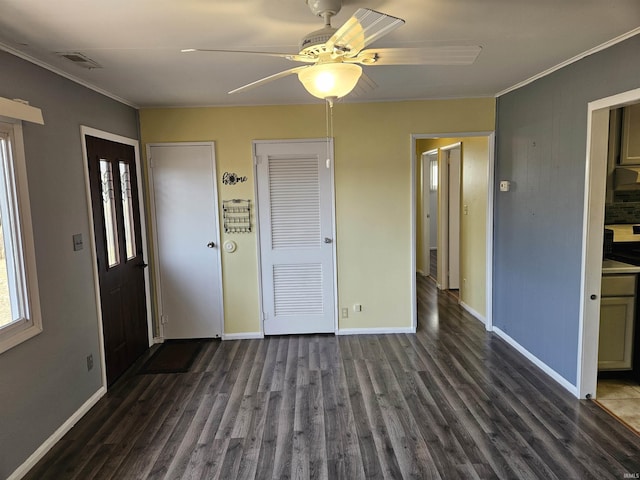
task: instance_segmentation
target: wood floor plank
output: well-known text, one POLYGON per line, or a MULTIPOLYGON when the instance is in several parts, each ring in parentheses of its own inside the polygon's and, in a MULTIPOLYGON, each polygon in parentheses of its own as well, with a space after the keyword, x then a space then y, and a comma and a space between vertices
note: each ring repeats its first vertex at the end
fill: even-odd
POLYGON ((207 443, 199 443, 189 459, 189 464, 184 473, 181 480, 216 480, 220 477, 220 473, 224 459, 230 441, 227 437, 227 439, 213 440, 207 443))
MULTIPOLYGON (((230 392, 229 399, 216 433, 215 438, 218 439, 228 437, 233 438, 233 431, 246 389, 253 370, 256 365, 254 358, 248 349, 243 354, 239 354, 235 357, 226 379, 224 383, 229 387, 220 391, 223 392, 230 392)), ((235 444, 230 446, 235 448, 235 444)))
POLYGON ((325 400, 323 397, 323 393, 320 370, 315 369, 310 371, 309 392, 309 405, 308 409, 309 413, 307 422, 309 433, 308 437, 310 446, 309 467, 310 479, 324 480, 328 480, 327 450, 325 430, 326 431, 324 416, 325 400))
POLYGON ((308 383, 303 385, 298 384, 296 390, 294 420, 294 426, 292 450, 291 471, 291 478, 299 480, 310 478, 310 454, 312 445, 310 445, 309 416, 309 388, 308 383))
POLYGON ((266 356, 262 365, 262 370, 259 382, 258 391, 266 392, 271 390, 271 385, 272 385, 278 351, 278 337, 266 339, 264 341, 267 345, 267 349, 266 356))
MULTIPOLYGON (((180 402, 185 392, 178 376, 170 376, 166 376, 166 382, 160 390, 163 394, 158 400, 154 409, 149 412, 149 419, 128 454, 119 467, 113 474, 113 478, 123 478, 125 474, 131 478, 145 478, 161 449, 162 442, 157 440, 161 437, 162 427, 172 411, 172 407, 176 402, 180 402)), ((87 477, 77 476, 79 480, 87 477)))
POLYGON ((309 479, 329 480, 386 479, 603 479, 633 478, 640 470, 640 439, 590 401, 578 400, 465 311, 453 296, 439 291, 432 280, 417 278, 418 330, 416 334, 344 336, 322 335, 279 336, 248 340, 206 342, 188 373, 137 375, 137 370, 156 349, 151 350, 107 392, 94 408, 25 476, 25 480, 156 479, 160 480, 309 479))
POLYGON ((264 430, 262 436, 258 460, 257 471, 260 472, 260 478, 271 478, 273 472, 275 460, 277 436, 277 429, 282 401, 282 392, 278 391, 268 392, 269 398, 265 419, 264 430))
POLYGON ((250 479, 255 477, 257 471, 262 439, 264 433, 265 423, 267 417, 265 413, 268 407, 268 403, 270 396, 270 392, 256 392, 253 397, 253 409, 247 433, 243 436, 237 438, 243 438, 243 450, 238 472, 238 478, 243 479, 250 479))
POLYGON ((370 429, 373 437, 384 478, 389 479, 402 478, 402 474, 394 448, 388 434, 381 410, 379 401, 370 376, 365 359, 354 362, 359 385, 362 391, 365 407, 369 421, 370 429))
POLYGON ((242 439, 237 438, 233 438, 229 440, 227 449, 224 454, 222 466, 220 471, 219 478, 226 479, 238 478, 237 472, 239 470, 242 453, 243 445, 242 439))
POLYGON ((195 444, 198 435, 192 433, 191 437, 187 436, 191 429, 191 425, 201 404, 209 385, 208 380, 211 376, 208 372, 208 375, 190 374, 183 375, 188 383, 189 395, 185 397, 183 405, 176 410, 175 421, 171 427, 167 429, 167 435, 166 440, 150 473, 150 477, 159 478, 172 478, 172 467, 182 460, 184 455, 188 452, 188 447, 183 447, 183 443, 190 444, 195 444))
POLYGON ((286 352, 284 371, 281 387, 283 394, 276 434, 277 438, 273 472, 272 477, 280 479, 290 479, 292 462, 296 399, 297 361, 298 342, 296 337, 289 337, 283 345, 281 345, 286 352))
MULTIPOLYGON (((266 364, 265 357, 266 359, 267 350, 270 342, 262 340, 249 340, 253 353, 248 354, 248 358, 252 360, 253 364, 251 367, 244 394, 249 395, 259 390, 261 376, 266 364)), ((241 342, 233 342, 237 344, 241 342)))
POLYGON ((362 463, 364 477, 368 479, 379 479, 384 478, 373 434, 370 427, 369 419, 367 415, 362 389, 360 387, 354 362, 351 358, 343 360, 345 372, 345 379, 348 386, 349 401, 354 419, 354 424, 358 441, 362 463))
POLYGON ((195 372, 201 372, 210 369, 216 365, 216 361, 214 358, 218 349, 223 343, 221 339, 216 339, 208 342, 204 342, 203 348, 190 369, 190 371, 195 372))
POLYGON ((379 391, 378 397, 383 417, 393 445, 395 450, 399 452, 398 459, 404 478, 428 478, 437 479, 441 478, 424 440, 416 430, 415 424, 411 419, 411 413, 403 399, 391 367, 387 362, 379 362, 368 361, 367 366, 371 377, 376 379, 379 391))

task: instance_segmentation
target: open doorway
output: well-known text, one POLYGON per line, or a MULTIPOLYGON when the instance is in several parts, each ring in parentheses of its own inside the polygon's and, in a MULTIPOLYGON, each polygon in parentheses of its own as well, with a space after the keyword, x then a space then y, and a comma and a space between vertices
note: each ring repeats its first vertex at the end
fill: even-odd
POLYGON ((443 169, 443 159, 457 146, 462 154, 459 177, 460 181, 459 193, 455 194, 459 204, 454 207, 460 219, 460 230, 454 234, 460 246, 455 248, 459 253, 459 304, 486 325, 486 329, 491 329, 491 288, 493 187, 493 150, 494 136, 492 131, 460 134, 415 134, 411 136, 413 188, 412 196, 413 284, 414 323, 417 317, 415 282, 416 274, 425 274, 426 252, 431 250, 431 245, 427 246, 423 243, 429 239, 425 232, 424 219, 429 219, 429 235, 433 235, 433 230, 437 230, 437 282, 440 289, 449 289, 449 282, 443 279, 445 270, 442 264, 445 255, 441 253, 443 249, 451 248, 448 241, 449 227, 443 235, 443 212, 448 202, 443 202, 443 196, 449 188, 442 189, 442 183, 449 185, 449 168, 443 169), (436 151, 438 156, 437 214, 435 222, 432 213, 427 217, 425 196, 429 190, 426 180, 424 155, 436 151))
MULTIPOLYGON (((640 89, 590 102, 588 113, 587 148, 583 250, 582 302, 580 320, 581 341, 578 362, 578 393, 581 398, 596 398, 605 409, 636 430, 640 431, 640 363, 639 333, 637 325, 638 311, 638 272, 640 263, 631 258, 624 260, 625 247, 636 242, 617 243, 622 239, 615 237, 606 243, 612 247, 602 250, 605 231, 617 234, 626 229, 632 230, 633 224, 640 224, 640 216, 634 217, 634 205, 640 203, 640 192, 635 185, 620 185, 623 175, 618 175, 619 170, 625 171, 628 165, 640 164, 640 155, 636 154, 637 158, 631 158, 625 140, 629 132, 624 133, 631 120, 630 111, 640 112, 640 107, 627 108, 640 103, 640 89), (630 281, 628 295, 613 295, 609 287, 614 281, 617 286, 630 281), (618 201, 624 196, 625 202, 618 201)), ((639 121, 635 120, 635 130, 639 121)))
POLYGON ((421 182, 418 188, 418 225, 416 242, 418 246, 417 258, 418 272, 424 276, 432 276, 440 290, 446 290, 458 296, 460 285, 460 253, 461 218, 462 142, 447 138, 440 139, 426 139, 417 142, 418 150, 422 148, 431 148, 421 154, 420 173, 421 182))

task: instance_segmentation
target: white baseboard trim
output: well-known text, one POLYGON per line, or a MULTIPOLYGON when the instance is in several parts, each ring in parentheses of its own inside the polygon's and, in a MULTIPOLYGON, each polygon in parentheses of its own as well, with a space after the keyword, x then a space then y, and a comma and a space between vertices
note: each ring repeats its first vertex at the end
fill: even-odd
POLYGON ((415 328, 411 327, 393 328, 381 327, 383 328, 346 328, 337 330, 337 335, 356 335, 379 334, 401 334, 414 333, 416 332, 415 328))
POLYGON ((232 340, 253 339, 260 339, 264 338, 264 334, 261 332, 242 332, 244 333, 222 334, 222 340, 232 340))
POLYGON ((578 389, 545 363, 527 350, 515 340, 499 328, 495 326, 493 328, 493 332, 514 348, 527 359, 533 363, 563 387, 577 398, 579 398, 578 389))
POLYGON ((9 480, 18 480, 24 477, 49 451, 105 394, 108 390, 103 386, 95 393, 70 417, 21 465, 6 479, 9 480))
POLYGON ((475 318, 479 321, 485 325, 486 325, 486 318, 478 312, 465 303, 461 301, 460 302, 460 306, 473 316, 475 318))

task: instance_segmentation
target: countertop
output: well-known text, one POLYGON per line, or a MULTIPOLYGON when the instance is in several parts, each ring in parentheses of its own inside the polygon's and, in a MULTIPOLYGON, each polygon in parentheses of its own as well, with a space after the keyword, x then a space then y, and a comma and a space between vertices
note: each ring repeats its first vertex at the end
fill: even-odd
POLYGON ((640 273, 640 266, 633 265, 610 259, 604 259, 602 265, 602 274, 621 274, 625 273, 630 274, 640 273))

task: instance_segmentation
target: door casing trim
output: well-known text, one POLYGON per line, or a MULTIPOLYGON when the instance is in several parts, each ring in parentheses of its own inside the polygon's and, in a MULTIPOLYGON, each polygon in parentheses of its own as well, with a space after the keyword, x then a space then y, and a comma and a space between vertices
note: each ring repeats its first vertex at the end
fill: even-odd
POLYGON ((604 227, 604 208, 606 192, 606 168, 609 116, 609 110, 640 102, 640 88, 603 98, 588 103, 586 146, 585 183, 584 196, 580 299, 576 389, 578 398, 596 397, 599 324, 599 305, 602 270, 602 242, 604 227), (591 299, 590 295, 596 295, 598 305, 591 299), (605 161, 602 165, 603 152, 605 161))
POLYGON ((487 331, 493 331, 492 310, 493 293, 492 289, 493 275, 493 220, 494 216, 493 207, 494 203, 495 167, 495 131, 480 131, 478 132, 455 132, 420 134, 410 134, 410 162, 411 232, 411 322, 411 327, 414 333, 417 328, 417 287, 416 283, 417 263, 416 255, 417 209, 417 191, 416 187, 417 165, 417 156, 416 141, 422 139, 451 138, 480 137, 486 137, 488 142, 488 167, 487 171, 488 191, 486 219, 486 281, 486 308, 485 327, 487 331))

